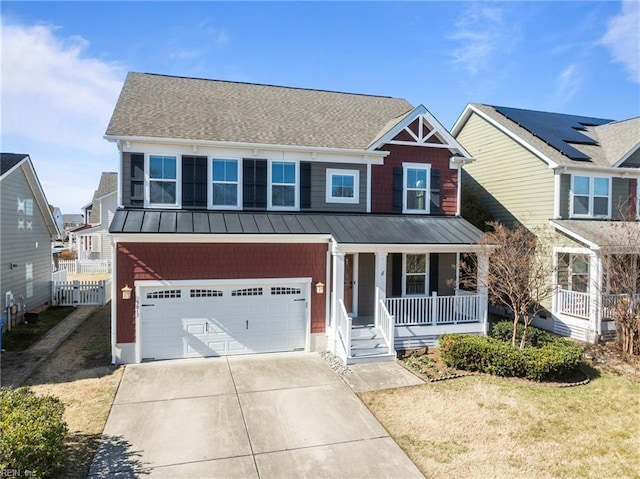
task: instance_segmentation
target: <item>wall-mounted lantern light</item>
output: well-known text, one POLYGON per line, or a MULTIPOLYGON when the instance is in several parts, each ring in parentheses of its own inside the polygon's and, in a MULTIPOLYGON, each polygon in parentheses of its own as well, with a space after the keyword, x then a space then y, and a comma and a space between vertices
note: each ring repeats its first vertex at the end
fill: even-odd
POLYGON ((12 263, 14 262, 10 263, 10 268, 13 269, 17 268, 18 266, 18 264, 16 263, 12 263))
POLYGON ((132 288, 128 286, 128 284, 121 289, 122 294, 122 298, 123 300, 127 300, 131 299, 132 288))
POLYGON ((315 286, 317 295, 318 294, 323 294, 324 292, 324 283, 320 282, 317 282, 315 286))

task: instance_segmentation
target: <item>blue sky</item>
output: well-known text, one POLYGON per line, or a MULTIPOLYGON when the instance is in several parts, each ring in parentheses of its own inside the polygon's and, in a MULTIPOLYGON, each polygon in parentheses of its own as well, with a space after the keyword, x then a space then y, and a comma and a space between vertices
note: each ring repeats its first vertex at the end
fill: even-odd
POLYGON ((30 153, 49 202, 67 213, 76 213, 91 200, 102 171, 117 171, 117 148, 102 138, 127 71, 157 73, 401 97, 415 105, 423 104, 447 128, 451 128, 467 103, 474 102, 616 119, 640 116, 640 2, 636 0, 617 1, 491 2, 121 2, 17 2, 4 0, 1 9, 1 151, 30 153))

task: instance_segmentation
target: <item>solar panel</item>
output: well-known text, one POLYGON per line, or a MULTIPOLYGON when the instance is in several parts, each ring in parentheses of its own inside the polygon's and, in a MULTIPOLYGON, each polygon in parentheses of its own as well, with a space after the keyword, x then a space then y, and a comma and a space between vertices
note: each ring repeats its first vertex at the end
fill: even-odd
POLYGON ((504 107, 493 107, 497 111, 571 159, 579 161, 590 161, 590 157, 575 148, 571 144, 597 145, 596 141, 581 132, 586 130, 586 126, 596 126, 609 123, 613 120, 545 112, 527 110, 504 107))

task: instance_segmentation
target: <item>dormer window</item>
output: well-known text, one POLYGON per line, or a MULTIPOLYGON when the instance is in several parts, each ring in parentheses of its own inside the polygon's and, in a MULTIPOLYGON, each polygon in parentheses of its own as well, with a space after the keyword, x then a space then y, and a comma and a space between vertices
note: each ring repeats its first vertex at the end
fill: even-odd
POLYGON ((572 213, 572 217, 597 217, 606 218, 611 216, 611 179, 607 177, 597 177, 573 175, 572 179, 571 200, 572 204, 571 209, 572 213))

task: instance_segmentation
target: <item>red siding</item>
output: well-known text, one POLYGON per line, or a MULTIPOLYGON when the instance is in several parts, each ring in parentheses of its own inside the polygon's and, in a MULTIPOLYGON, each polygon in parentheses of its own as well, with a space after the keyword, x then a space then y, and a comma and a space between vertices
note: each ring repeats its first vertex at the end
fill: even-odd
POLYGON ((449 160, 451 153, 448 149, 413 146, 393 145, 385 145, 380 149, 390 151, 390 155, 384 159, 384 165, 377 165, 372 167, 372 213, 399 213, 393 209, 393 168, 402 166, 402 162, 423 163, 431 164, 433 168, 440 170, 440 197, 442 213, 448 215, 455 215, 457 208, 457 189, 458 179, 457 169, 449 169, 449 160))
MULTIPOLYGON (((320 281, 326 283, 326 260, 327 244, 215 244, 127 243, 119 243, 117 251, 117 291, 126 284, 133 286, 136 280, 161 280, 280 278, 312 277, 312 285, 320 281)), ((117 342, 126 343, 135 342, 135 298, 125 301, 119 297, 117 301, 117 342)), ((312 286, 311 299, 311 333, 319 333, 325 331, 325 293, 321 295, 316 294, 312 286)))

